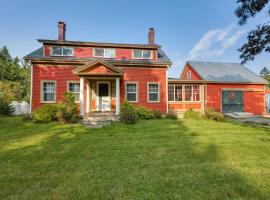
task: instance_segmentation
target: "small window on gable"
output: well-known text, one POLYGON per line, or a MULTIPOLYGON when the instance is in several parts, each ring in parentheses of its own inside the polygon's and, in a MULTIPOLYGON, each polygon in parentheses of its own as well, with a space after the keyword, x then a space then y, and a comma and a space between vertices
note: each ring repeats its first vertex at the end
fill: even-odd
POLYGON ((53 46, 52 48, 51 55, 54 56, 73 56, 73 48, 69 47, 53 46))
POLYGON ((133 58, 136 59, 151 59, 152 57, 152 52, 149 50, 133 50, 133 58))
POLYGON ((94 48, 94 57, 98 57, 109 58, 115 58, 115 49, 101 48, 94 48))
POLYGON ((192 76, 192 74, 190 70, 187 72, 187 79, 190 80, 192 76))

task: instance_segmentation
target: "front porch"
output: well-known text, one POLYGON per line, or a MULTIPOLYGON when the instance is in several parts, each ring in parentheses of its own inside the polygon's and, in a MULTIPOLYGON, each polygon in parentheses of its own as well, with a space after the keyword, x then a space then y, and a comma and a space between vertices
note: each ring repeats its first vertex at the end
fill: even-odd
POLYGON ((121 70, 110 64, 104 61, 99 59, 99 60, 92 61, 72 71, 74 74, 80 77, 80 96, 79 100, 80 104, 80 115, 83 116, 88 113, 97 112, 112 112, 119 116, 120 110, 120 80, 123 74, 121 70))
POLYGON ((104 78, 98 77, 80 77, 80 112, 81 116, 83 116, 88 113, 95 112, 112 112, 116 114, 117 116, 120 112, 120 78, 118 77, 107 78, 103 77, 104 78), (83 87, 85 86, 86 88, 83 87))

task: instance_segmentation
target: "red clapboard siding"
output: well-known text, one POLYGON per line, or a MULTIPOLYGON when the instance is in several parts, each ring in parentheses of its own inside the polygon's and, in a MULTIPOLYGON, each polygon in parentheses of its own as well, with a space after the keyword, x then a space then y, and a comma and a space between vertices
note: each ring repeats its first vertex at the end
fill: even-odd
POLYGON ((265 114, 265 110, 264 89, 264 85, 254 84, 207 84, 207 107, 210 107, 215 109, 219 111, 221 111, 222 98, 222 89, 236 89, 243 90, 244 112, 249 112, 254 114, 261 115, 265 114))
POLYGON ((141 68, 137 67, 131 68, 124 68, 124 67, 120 69, 124 71, 124 76, 122 81, 120 85, 121 89, 120 90, 121 101, 122 103, 125 99, 125 83, 128 82, 137 82, 138 84, 138 103, 133 103, 136 105, 140 105, 150 109, 156 109, 163 113, 167 112, 166 111, 166 69, 164 68, 141 68), (156 103, 148 102, 147 101, 147 93, 148 95, 147 87, 147 83, 149 82, 158 82, 160 85, 160 102, 154 102, 156 103))
POLYGON ((32 109, 33 111, 37 108, 42 105, 41 100, 41 81, 44 80, 51 80, 56 81, 56 102, 61 102, 63 99, 64 94, 67 90, 67 81, 79 81, 79 78, 73 75, 72 71, 75 67, 63 66, 58 66, 38 65, 34 65, 33 68, 33 83, 32 90, 33 88, 32 95, 32 109))

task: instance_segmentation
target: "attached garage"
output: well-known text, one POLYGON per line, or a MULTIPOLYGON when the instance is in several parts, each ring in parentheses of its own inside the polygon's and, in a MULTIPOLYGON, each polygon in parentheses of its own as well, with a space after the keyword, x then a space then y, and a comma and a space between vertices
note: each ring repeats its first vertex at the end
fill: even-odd
POLYGON ((169 85, 177 82, 187 84, 199 84, 201 93, 200 98, 200 106, 199 110, 194 101, 189 107, 181 105, 188 102, 177 102, 169 101, 169 110, 172 111, 177 109, 183 112, 188 108, 192 108, 195 110, 203 111, 207 108, 212 108, 223 113, 240 112, 248 112, 257 115, 265 115, 267 110, 266 105, 266 87, 267 81, 242 65, 235 63, 200 62, 188 61, 179 79, 169 79, 169 85), (193 103, 194 108, 192 106, 193 103))

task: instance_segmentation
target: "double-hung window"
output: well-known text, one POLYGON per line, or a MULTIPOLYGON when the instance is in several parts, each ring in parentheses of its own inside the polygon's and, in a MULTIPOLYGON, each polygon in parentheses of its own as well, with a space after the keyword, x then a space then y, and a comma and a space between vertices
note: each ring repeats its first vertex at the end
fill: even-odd
POLYGON ((80 83, 78 82, 68 82, 68 91, 74 94, 76 99, 76 102, 79 102, 80 98, 80 83))
POLYGON ((42 102, 55 102, 56 97, 55 93, 56 89, 56 85, 55 81, 43 81, 42 84, 42 102))
POLYGON ((148 101, 151 102, 159 102, 160 100, 160 92, 159 83, 148 83, 148 101))
POLYGON ((136 59, 151 59, 152 57, 152 55, 151 50, 133 50, 133 58, 136 59))
POLYGON ((52 48, 51 55, 54 56, 73 56, 73 48, 69 47, 53 46, 52 48))
POLYGON ((126 83, 126 100, 130 102, 137 102, 138 100, 138 92, 137 83, 126 83))
POLYGON ((115 58, 115 49, 103 48, 94 48, 94 55, 95 57, 110 58, 115 58))

